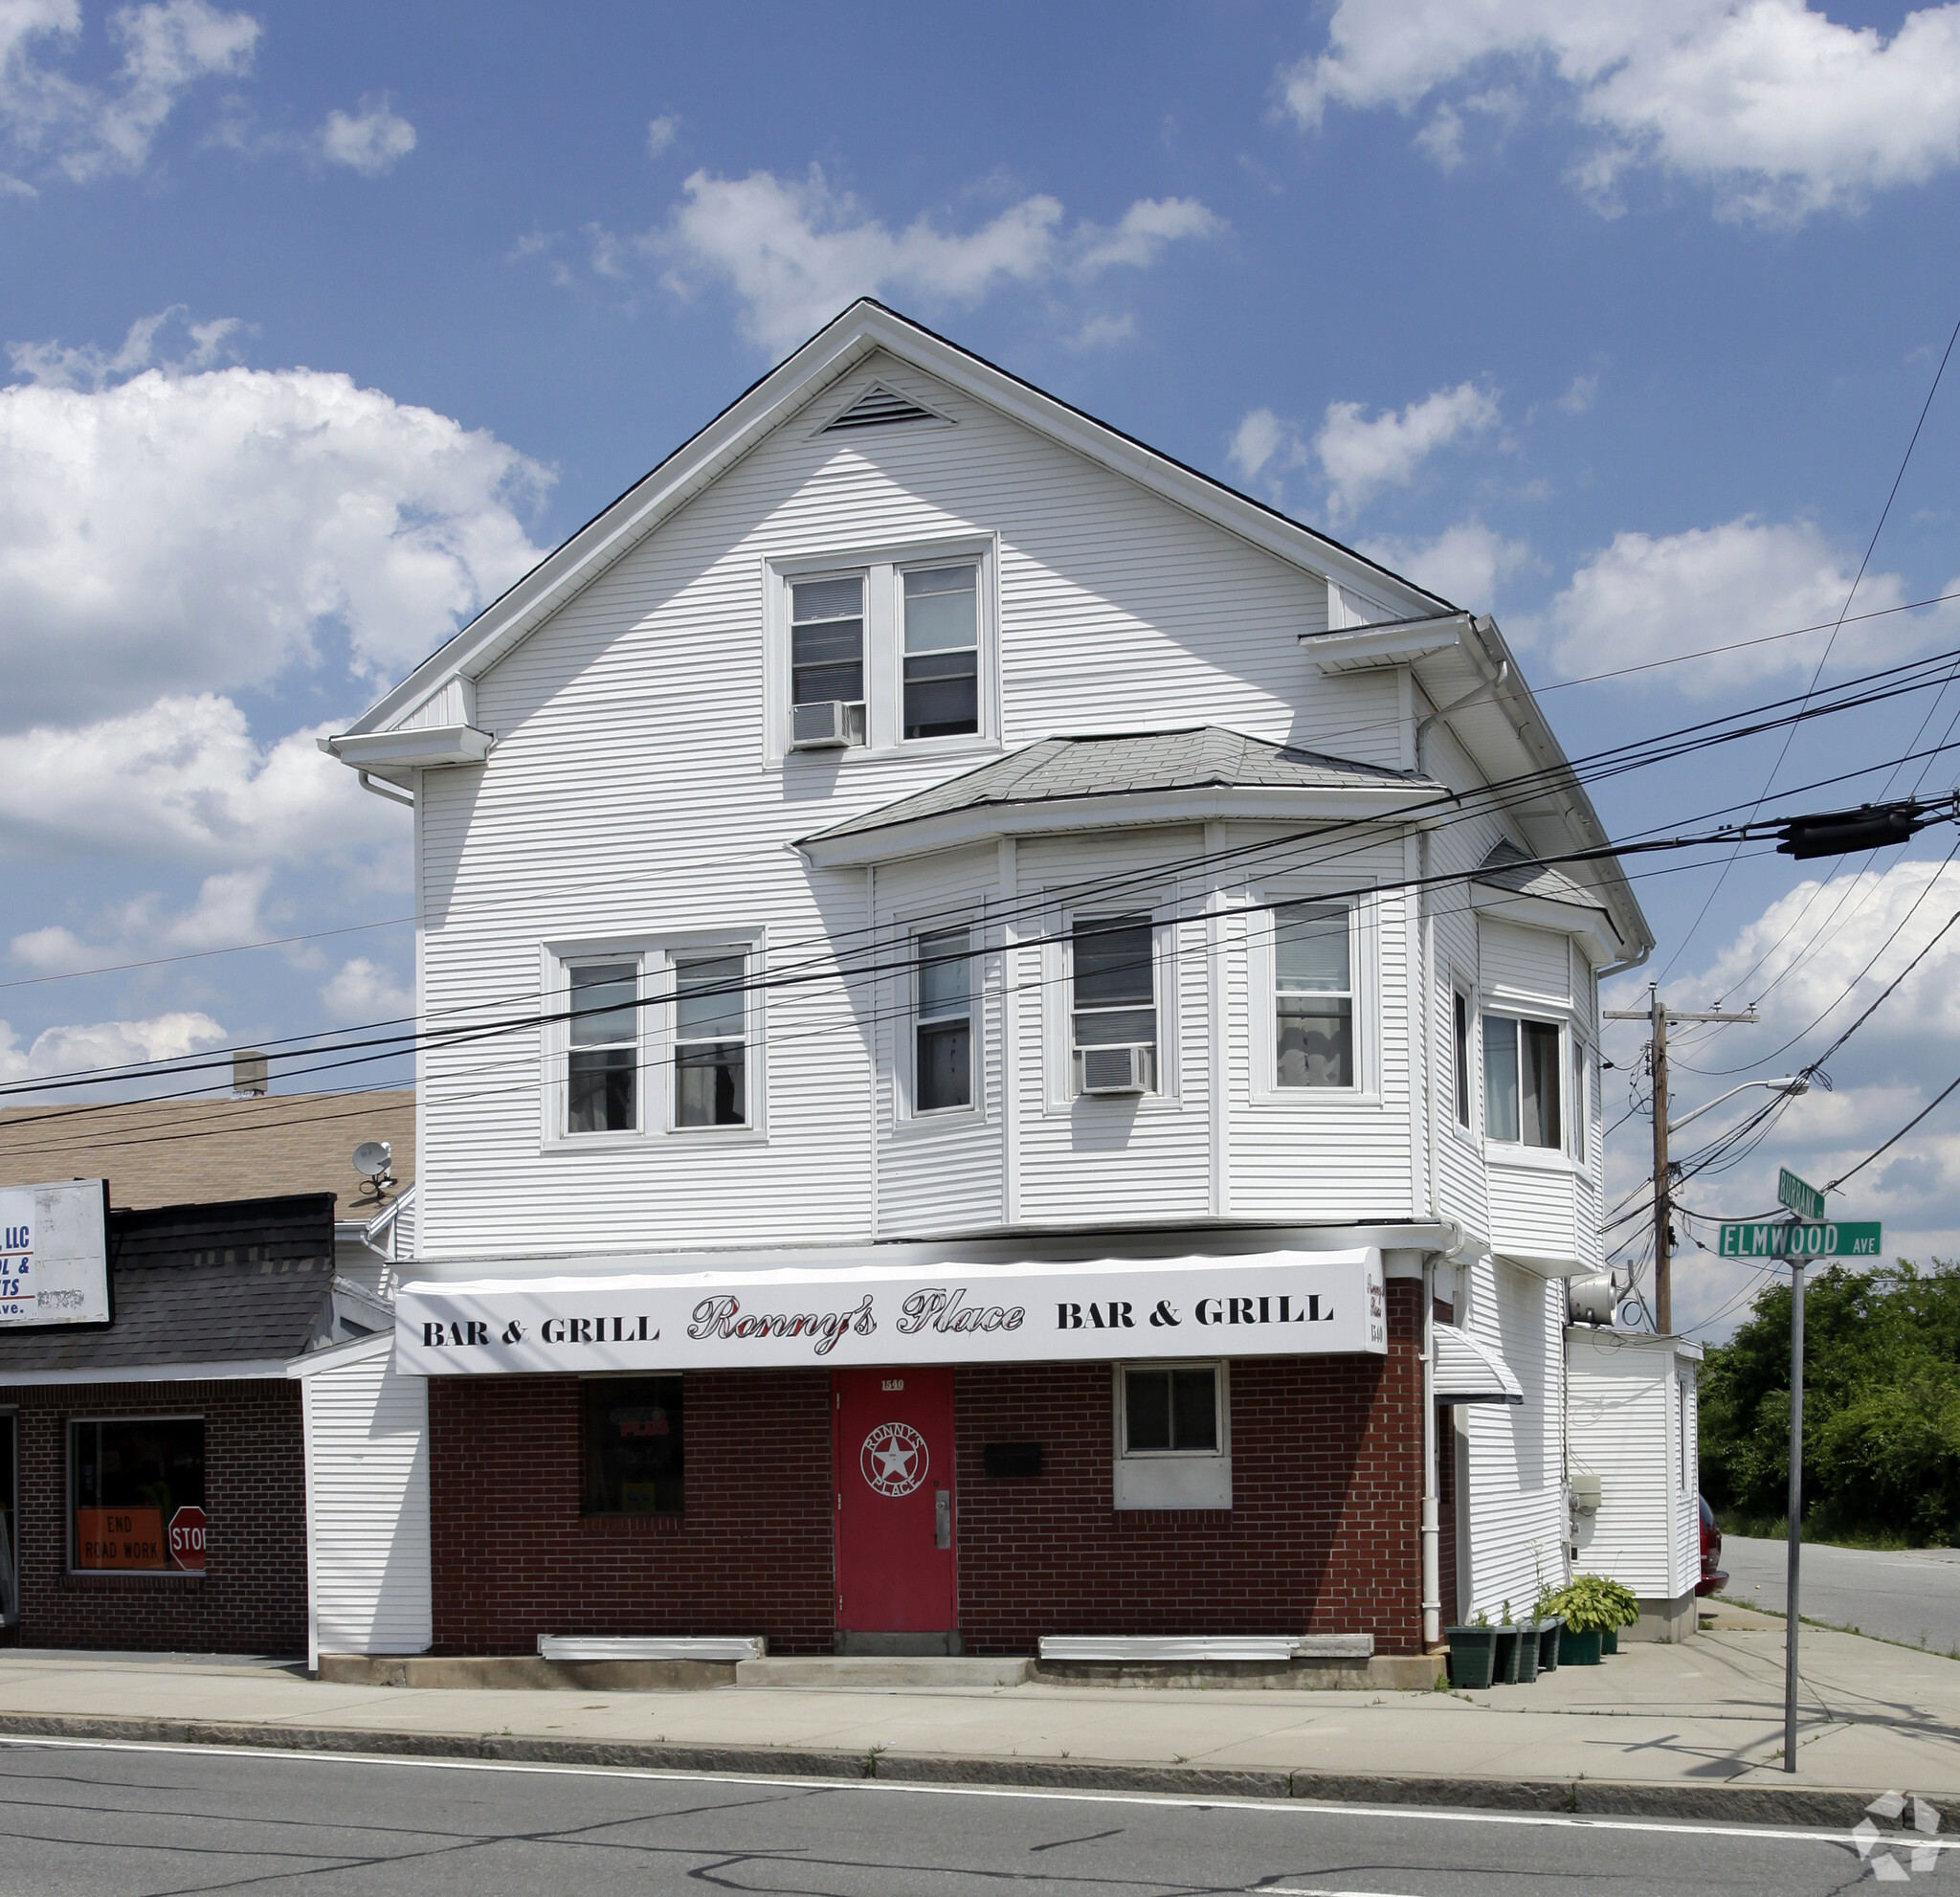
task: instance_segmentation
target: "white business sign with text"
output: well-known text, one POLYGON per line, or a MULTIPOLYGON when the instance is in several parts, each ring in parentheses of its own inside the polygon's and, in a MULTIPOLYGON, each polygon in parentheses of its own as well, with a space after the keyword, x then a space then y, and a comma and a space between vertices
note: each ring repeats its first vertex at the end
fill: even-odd
POLYGON ((109 1320, 105 1194, 100 1178, 0 1189, 0 1328, 101 1323, 109 1320))
POLYGON ((568 1373, 1167 1357, 1387 1353, 1386 1306, 1380 1253, 1371 1248, 1331 1252, 1275 1251, 1245 1256, 984 1266, 813 1268, 406 1283, 396 1297, 397 1366, 409 1373, 568 1373))

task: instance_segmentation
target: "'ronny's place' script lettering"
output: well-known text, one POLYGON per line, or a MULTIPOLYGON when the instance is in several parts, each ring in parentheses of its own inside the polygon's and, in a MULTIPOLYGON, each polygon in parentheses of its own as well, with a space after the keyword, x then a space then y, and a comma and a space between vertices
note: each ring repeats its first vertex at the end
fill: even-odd
POLYGON ((828 1354, 847 1330, 867 1337, 877 1329, 871 1294, 866 1292, 854 1309, 822 1314, 745 1312, 737 1295, 723 1294, 703 1299, 694 1306, 687 1335, 694 1340, 811 1337, 816 1355, 828 1354))

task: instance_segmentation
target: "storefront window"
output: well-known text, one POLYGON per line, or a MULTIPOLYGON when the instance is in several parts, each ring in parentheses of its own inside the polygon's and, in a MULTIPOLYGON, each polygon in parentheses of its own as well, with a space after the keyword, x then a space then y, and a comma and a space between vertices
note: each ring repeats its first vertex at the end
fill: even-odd
POLYGON ((205 1421, 196 1417, 145 1418, 73 1420, 70 1425, 70 1475, 73 1503, 73 1566, 78 1570, 202 1570, 205 1545, 205 1421))
POLYGON ((583 1467, 581 1513, 585 1515, 678 1515, 683 1512, 682 1377, 590 1378, 583 1384, 583 1467))

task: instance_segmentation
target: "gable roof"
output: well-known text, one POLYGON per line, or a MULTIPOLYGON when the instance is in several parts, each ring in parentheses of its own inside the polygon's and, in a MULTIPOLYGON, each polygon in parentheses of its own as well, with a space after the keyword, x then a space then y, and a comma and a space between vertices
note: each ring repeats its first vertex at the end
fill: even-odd
MULTIPOLYGON (((819 846, 977 812, 1036 805, 1071 807, 1062 819, 1072 828, 1096 824, 1100 800, 1168 797, 1179 792, 1222 791, 1407 793, 1414 799, 1444 792, 1444 786, 1415 773, 1358 763, 1262 740, 1216 725, 1170 731, 1048 738, 937 786, 816 833, 798 846, 832 857, 819 846)), ((1164 812, 1161 820, 1194 820, 1181 801, 1164 812)), ((1241 815, 1262 815, 1262 804, 1253 803, 1241 815)), ((1287 814, 1275 803, 1271 815, 1287 814)))
MULTIPOLYGON (((1297 567, 1386 598, 1394 612, 1410 616, 1452 611, 1446 601, 1361 554, 1057 398, 870 298, 858 300, 576 532, 364 712, 342 736, 320 741, 337 755, 342 743, 393 730, 454 679, 476 679, 722 474, 876 351, 882 351, 1297 567)), ((348 748, 347 762, 368 763, 357 744, 348 748)))

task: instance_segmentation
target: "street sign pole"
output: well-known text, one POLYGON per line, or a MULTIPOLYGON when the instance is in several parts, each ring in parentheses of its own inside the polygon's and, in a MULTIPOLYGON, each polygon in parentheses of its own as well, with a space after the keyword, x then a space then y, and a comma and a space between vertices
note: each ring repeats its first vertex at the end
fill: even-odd
POLYGON ((1805 1266, 1800 1260, 1792 1262, 1792 1352, 1786 1608, 1785 1773, 1796 1772, 1799 1615, 1800 1528, 1802 1500, 1802 1425, 1805 1266))

